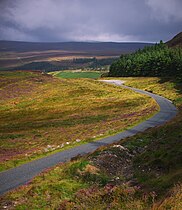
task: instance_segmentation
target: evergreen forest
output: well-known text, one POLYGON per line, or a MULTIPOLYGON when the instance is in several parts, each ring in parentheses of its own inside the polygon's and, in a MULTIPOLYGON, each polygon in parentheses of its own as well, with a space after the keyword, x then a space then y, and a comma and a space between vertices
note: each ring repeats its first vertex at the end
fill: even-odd
POLYGON ((115 77, 122 76, 160 76, 164 77, 173 76, 180 78, 182 78, 182 48, 170 48, 165 44, 161 41, 160 42, 160 43, 153 46, 147 47, 141 50, 141 49, 132 54, 125 55, 121 55, 119 60, 115 61, 110 67, 109 76, 115 77))

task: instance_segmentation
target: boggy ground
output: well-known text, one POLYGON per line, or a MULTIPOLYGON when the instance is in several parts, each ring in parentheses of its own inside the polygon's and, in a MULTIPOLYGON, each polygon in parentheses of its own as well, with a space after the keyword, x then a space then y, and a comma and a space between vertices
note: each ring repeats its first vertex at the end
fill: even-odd
POLYGON ((1 83, 0 92, 0 159, 0 170, 4 170, 16 166, 20 164, 45 155, 49 153, 61 150, 78 145, 82 143, 94 140, 118 132, 138 123, 152 115, 159 109, 154 100, 150 98, 119 87, 105 84, 101 82, 89 79, 76 79, 74 80, 53 78, 51 75, 33 72, 13 71, 15 72, 0 72, 0 79, 1 83))
POLYGON ((170 209, 177 210, 182 208, 182 186, 181 182, 182 176, 182 166, 181 162, 182 156, 182 141, 181 143, 182 131, 181 127, 182 123, 181 104, 182 103, 181 84, 177 83, 172 80, 162 80, 159 78, 131 78, 126 82, 132 82, 141 81, 137 88, 147 88, 155 87, 151 91, 155 92, 155 89, 162 95, 167 97, 165 93, 174 101, 179 110, 178 116, 174 119, 163 126, 157 127, 123 140, 116 144, 100 148, 95 152, 84 157, 77 157, 68 163, 61 164, 41 174, 32 180, 26 185, 19 188, 1 197, 0 204, 2 209, 73 209, 77 210, 84 209, 93 209, 97 210, 104 209, 145 210, 143 209, 162 210, 170 209))

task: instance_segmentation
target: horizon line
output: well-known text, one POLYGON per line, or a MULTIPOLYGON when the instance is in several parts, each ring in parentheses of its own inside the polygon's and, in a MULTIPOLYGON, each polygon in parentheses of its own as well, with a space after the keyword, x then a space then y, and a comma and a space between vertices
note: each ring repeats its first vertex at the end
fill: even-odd
POLYGON ((34 43, 144 43, 155 44, 160 42, 161 41, 156 42, 152 41, 94 41, 90 40, 86 41, 70 41, 72 40, 68 41, 31 41, 15 40, 0 40, 0 42, 19 42, 34 43))

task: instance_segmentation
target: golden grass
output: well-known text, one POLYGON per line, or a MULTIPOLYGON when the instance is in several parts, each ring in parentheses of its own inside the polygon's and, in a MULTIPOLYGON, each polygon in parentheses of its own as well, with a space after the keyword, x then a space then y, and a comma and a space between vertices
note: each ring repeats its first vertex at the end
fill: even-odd
MULTIPOLYGON (((0 208, 13 209, 97 209, 123 209, 144 210, 148 209, 157 210, 166 210, 164 209, 178 210, 182 210, 182 184, 177 184, 170 193, 166 191, 167 195, 160 202, 155 199, 159 191, 150 191, 138 183, 137 186, 129 187, 126 185, 114 183, 113 181, 115 177, 107 177, 101 168, 93 163, 93 158, 103 152, 108 153, 113 147, 111 147, 103 148, 86 157, 63 164, 57 166, 43 173, 32 180, 29 184, 11 192, 3 196, 0 201, 0 208)), ((148 156, 161 150, 158 149, 169 142, 171 138, 178 138, 179 130, 181 122, 181 115, 178 115, 178 117, 163 127, 156 128, 137 135, 127 139, 124 146, 130 149, 129 145, 133 144, 133 149, 136 143, 136 148, 141 148, 147 146, 152 146, 147 140, 152 140, 154 146, 148 156), (161 144, 157 141, 161 141, 165 141, 161 144)), ((178 89, 174 88, 174 83, 170 82, 164 83, 158 83, 157 78, 153 78, 141 80, 138 78, 140 82, 137 88, 147 88, 153 83, 154 87, 153 91, 157 90, 162 95, 171 97, 176 94, 173 100, 180 107, 180 93, 178 89)), ((96 81, 84 80, 85 84, 93 84, 97 88, 101 86, 104 90, 109 92, 105 95, 100 95, 102 99, 108 94, 114 104, 115 100, 119 101, 122 91, 119 87, 116 87, 98 83, 96 81), (109 95, 112 93, 117 95, 109 95)), ((175 147, 170 145, 169 149, 165 148, 165 152, 171 153, 175 147)), ((148 162, 145 158, 140 163, 141 168, 148 162)), ((161 182, 153 183, 155 188, 159 187, 161 182)), ((123 98, 132 97, 129 93, 128 95, 123 95, 123 98)), ((109 161, 105 168, 106 169, 111 166, 109 161)), ((177 154, 177 150, 174 152, 172 157, 177 154)), ((171 174, 167 173, 170 179, 171 174)), ((136 82, 135 77, 132 82, 136 82)), ((78 81, 71 80, 73 83, 78 81)), ((112 109, 111 103, 110 108, 106 110, 112 109)), ((177 178, 172 181, 175 182, 177 178)), ((117 151, 121 154, 120 150, 117 151)))
POLYGON ((177 105, 181 104, 180 99, 181 101, 181 92, 180 87, 178 88, 176 84, 176 80, 172 78, 168 78, 152 77, 123 77, 111 78, 112 77, 106 79, 117 79, 125 81, 125 85, 141 89, 160 95, 167 98, 172 101, 177 105))
POLYGON ((173 210, 181 210, 182 208, 182 184, 177 184, 177 185, 173 187, 172 191, 171 191, 169 196, 165 198, 162 202, 155 203, 152 207, 151 210, 164 210, 168 209, 173 210))
POLYGON ((1 170, 14 166, 18 164, 17 160, 26 160, 30 159, 34 156, 45 154, 52 151, 61 149, 103 137, 123 130, 141 121, 155 113, 158 108, 154 100, 150 98, 119 87, 88 79, 78 79, 72 80, 51 78, 53 77, 39 73, 25 72, 13 72, 9 73, 0 73, 2 84, 0 91, 0 133, 1 143, 0 148, 1 170))

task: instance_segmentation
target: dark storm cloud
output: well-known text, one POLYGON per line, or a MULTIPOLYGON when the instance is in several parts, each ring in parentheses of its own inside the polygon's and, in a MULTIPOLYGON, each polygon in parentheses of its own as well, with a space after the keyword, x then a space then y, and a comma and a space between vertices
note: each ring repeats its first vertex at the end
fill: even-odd
POLYGON ((167 40, 177 33, 181 31, 182 21, 182 15, 181 11, 182 7, 182 0, 98 0, 38 0, 0 0, 0 39, 7 40, 41 41, 114 41, 159 41, 160 39, 167 40))

